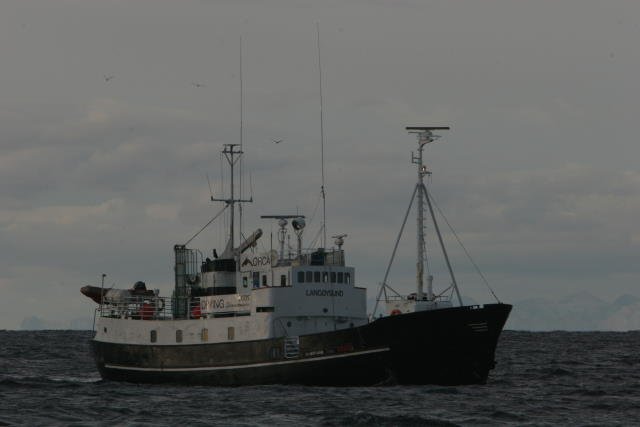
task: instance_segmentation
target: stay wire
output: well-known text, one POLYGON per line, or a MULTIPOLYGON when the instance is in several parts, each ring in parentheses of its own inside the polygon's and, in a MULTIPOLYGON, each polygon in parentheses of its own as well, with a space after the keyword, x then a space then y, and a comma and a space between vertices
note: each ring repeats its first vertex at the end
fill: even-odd
POLYGON ((216 219, 225 211, 228 206, 229 205, 225 205, 210 221, 206 224, 194 235, 183 245, 185 246, 187 245, 193 240, 205 229, 216 219))
POLYGON ((313 222, 315 218, 320 202, 322 198, 322 193, 321 191, 318 195, 314 209, 312 214, 308 222, 307 226, 311 225, 313 222))
MULTIPOLYGON (((451 225, 444 214, 439 207, 436 201, 431 192, 427 191, 428 195, 431 199, 438 212, 442 217, 456 239, 460 245, 477 272, 491 293, 498 303, 502 303, 501 302, 489 284, 487 280, 477 265, 451 225)), ((425 188, 426 191, 426 185, 425 188)))

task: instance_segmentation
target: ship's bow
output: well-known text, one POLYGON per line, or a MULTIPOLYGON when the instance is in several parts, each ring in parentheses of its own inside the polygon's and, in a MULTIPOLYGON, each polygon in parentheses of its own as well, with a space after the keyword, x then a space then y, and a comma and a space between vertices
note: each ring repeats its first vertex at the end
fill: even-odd
POLYGON ((467 306, 416 312, 382 318, 372 322, 368 336, 369 340, 388 345, 390 349, 389 371, 395 382, 402 384, 440 384, 444 385, 481 384, 486 383, 489 372, 495 365, 495 352, 498 340, 512 307, 507 304, 489 304, 482 306, 467 306))

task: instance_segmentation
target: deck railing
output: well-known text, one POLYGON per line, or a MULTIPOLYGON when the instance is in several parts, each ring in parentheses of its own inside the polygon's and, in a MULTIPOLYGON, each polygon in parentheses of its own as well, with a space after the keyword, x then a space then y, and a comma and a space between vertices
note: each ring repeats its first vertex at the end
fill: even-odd
MULTIPOLYGON (((403 301, 401 300, 410 301, 415 301, 416 299, 415 293, 407 296, 399 295, 390 295, 386 297, 386 301, 403 301)), ((440 302, 447 302, 451 301, 450 296, 446 295, 434 295, 433 301, 440 302)), ((385 297, 381 297, 379 301, 385 301, 385 297)), ((425 301, 426 299, 426 293, 425 295, 425 301)))
POLYGON ((102 305, 98 307, 97 316, 102 317, 141 320, 169 320, 174 319, 174 309, 178 304, 187 305, 188 309, 186 315, 179 317, 184 319, 195 318, 200 318, 200 298, 191 298, 145 297, 134 296, 134 297, 120 299, 116 301, 105 301, 102 305))
POLYGON ((127 298, 120 298, 117 300, 107 300, 103 304, 98 306, 96 310, 96 317, 125 319, 142 320, 175 320, 196 319, 214 317, 222 317, 245 316, 250 314, 250 309, 238 309, 231 308, 227 310, 223 308, 218 308, 212 311, 210 308, 204 313, 201 304, 201 297, 174 298, 166 297, 150 297, 134 296, 127 298))

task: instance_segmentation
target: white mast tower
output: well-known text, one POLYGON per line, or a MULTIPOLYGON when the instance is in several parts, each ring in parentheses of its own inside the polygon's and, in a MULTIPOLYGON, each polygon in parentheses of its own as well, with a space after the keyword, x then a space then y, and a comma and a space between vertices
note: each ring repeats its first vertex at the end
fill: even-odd
MULTIPOLYGON (((417 199, 417 269, 416 298, 421 301, 424 297, 424 260, 425 256, 424 251, 425 246, 424 225, 424 201, 426 200, 429 210, 447 267, 449 271, 454 289, 459 302, 462 307, 463 304, 457 284, 441 234, 438 225, 424 180, 425 175, 430 175, 423 160, 423 152, 425 145, 434 141, 440 137, 436 135, 432 131, 443 130, 450 130, 448 126, 444 127, 406 127, 407 132, 417 134, 418 146, 418 155, 412 154, 412 162, 418 165, 418 181, 416 185, 417 199)), ((427 300, 432 301, 434 297, 432 285, 433 276, 429 275, 427 285, 427 300)))

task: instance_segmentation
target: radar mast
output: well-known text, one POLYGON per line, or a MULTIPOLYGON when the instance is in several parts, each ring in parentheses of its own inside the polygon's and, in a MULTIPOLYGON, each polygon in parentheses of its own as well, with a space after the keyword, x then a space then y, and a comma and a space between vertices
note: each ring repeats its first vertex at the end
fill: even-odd
MULTIPOLYGON (((434 131, 443 130, 449 130, 449 126, 420 126, 405 127, 408 132, 417 135, 418 147, 418 155, 412 154, 412 162, 418 166, 418 181, 416 185, 417 199, 417 245, 416 298, 420 300, 424 298, 424 260, 425 256, 424 213, 424 202, 426 201, 429 211, 452 282, 456 295, 461 306, 463 305, 457 284, 441 234, 438 225, 433 209, 428 192, 424 183, 424 177, 431 174, 424 163, 423 151, 426 145, 436 140, 441 136, 434 134, 434 131)), ((434 296, 432 286, 432 278, 430 275, 428 279, 427 300, 433 300, 434 296)))

